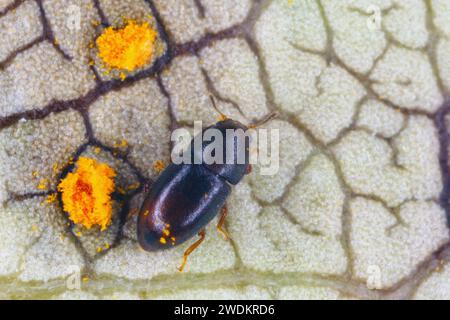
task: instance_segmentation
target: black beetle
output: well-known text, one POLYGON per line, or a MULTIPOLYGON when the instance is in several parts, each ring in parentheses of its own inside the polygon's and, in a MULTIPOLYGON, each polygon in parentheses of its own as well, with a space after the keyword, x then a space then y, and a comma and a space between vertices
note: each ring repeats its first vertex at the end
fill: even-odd
MULTIPOLYGON (((195 137, 191 143, 191 164, 170 164, 161 174, 153 185, 145 200, 139 213, 137 231, 139 243, 144 250, 153 251, 167 249, 183 243, 197 234, 201 237, 187 249, 184 255, 182 263, 178 269, 182 271, 189 255, 205 238, 205 227, 222 209, 222 213, 217 226, 218 231, 228 240, 228 235, 223 226, 227 211, 225 206, 225 202, 231 191, 231 186, 240 182, 243 177, 251 171, 251 166, 249 162, 249 139, 245 139, 244 150, 238 150, 238 141, 235 137, 232 145, 234 149, 234 162, 230 164, 208 164, 203 161, 203 150, 212 142, 202 142, 201 154, 193 149, 195 137), (239 152, 245 152, 245 162, 236 162, 239 152), (199 165, 194 163, 196 157, 201 157, 199 165)), ((248 127, 236 121, 226 118, 205 129, 215 129, 219 130, 225 143, 227 129, 237 130, 241 129, 244 132, 258 125, 248 127)), ((264 119, 261 123, 266 122, 272 118, 274 114, 264 119)), ((224 142, 223 156, 226 157, 226 146, 224 142)), ((213 106, 217 109, 213 100, 213 106)))

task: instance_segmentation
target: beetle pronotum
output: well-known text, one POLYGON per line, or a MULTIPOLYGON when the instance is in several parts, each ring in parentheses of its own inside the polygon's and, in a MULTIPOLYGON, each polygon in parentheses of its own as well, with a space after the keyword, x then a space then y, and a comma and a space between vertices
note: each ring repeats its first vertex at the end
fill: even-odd
MULTIPOLYGON (((139 243, 144 250, 153 251, 167 249, 185 242, 197 234, 201 237, 185 251, 182 263, 178 270, 183 271, 186 264, 187 258, 205 238, 205 226, 221 212, 221 216, 217 226, 218 231, 228 240, 228 235, 223 226, 227 212, 225 202, 230 194, 232 186, 238 184, 246 174, 250 173, 251 167, 249 160, 249 147, 250 141, 246 140, 243 146, 239 144, 235 136, 232 142, 234 162, 208 164, 204 162, 204 150, 213 141, 207 142, 202 141, 201 150, 193 148, 195 137, 191 143, 191 156, 193 160, 197 157, 201 159, 200 165, 192 160, 190 164, 170 164, 161 174, 149 191, 139 213, 137 230, 139 243), (239 152, 245 152, 245 162, 237 161, 239 152)), ((276 114, 271 114, 258 123, 248 126, 227 118, 221 113, 223 120, 203 130, 215 129, 222 134, 223 141, 227 142, 226 130, 241 130, 245 132, 262 124, 273 118, 276 114)), ((223 156, 226 157, 226 143, 224 143, 223 156)), ((212 98, 214 108, 220 113, 212 98)))

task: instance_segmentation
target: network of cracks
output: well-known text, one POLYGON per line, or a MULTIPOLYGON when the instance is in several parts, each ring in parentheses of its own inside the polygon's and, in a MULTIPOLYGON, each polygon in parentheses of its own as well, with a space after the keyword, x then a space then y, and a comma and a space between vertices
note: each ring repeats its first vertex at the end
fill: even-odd
MULTIPOLYGON (((96 86, 83 96, 72 100, 54 101, 43 107, 0 117, 0 130, 12 126, 22 119, 31 120, 43 119, 51 114, 72 110, 79 112, 83 119, 88 141, 77 149, 73 156, 74 161, 90 147, 98 148, 126 164, 131 170, 139 182, 139 187, 125 194, 114 193, 113 198, 122 204, 120 212, 120 228, 109 250, 113 250, 124 239, 120 229, 126 221, 130 210, 130 202, 135 196, 151 186, 152 180, 146 177, 129 159, 127 151, 108 145, 96 138, 89 117, 90 106, 101 97, 113 91, 118 91, 131 86, 142 79, 155 78, 160 90, 167 99, 167 109, 171 122, 169 130, 173 130, 183 125, 177 121, 177 116, 170 94, 163 84, 161 73, 170 66, 174 59, 181 56, 190 55, 198 56, 200 51, 218 41, 236 38, 243 39, 257 58, 259 65, 259 77, 264 89, 269 109, 278 113, 280 118, 292 124, 307 136, 310 141, 334 161, 334 165, 339 166, 328 150, 330 146, 337 143, 345 134, 354 129, 358 111, 354 116, 353 124, 344 130, 329 144, 322 143, 304 126, 276 105, 265 63, 253 34, 254 24, 271 1, 263 0, 254 1, 246 19, 239 23, 216 33, 208 33, 199 39, 185 43, 176 43, 171 39, 155 6, 151 0, 145 0, 157 22, 159 35, 166 44, 168 50, 149 67, 124 79, 101 80, 94 65, 91 70, 96 77, 96 86)), ((318 284, 335 288, 346 296, 377 298, 381 297, 404 298, 412 296, 419 285, 443 261, 450 261, 450 244, 446 244, 437 251, 431 254, 426 261, 420 264, 412 274, 387 290, 370 291, 363 283, 352 279, 351 266, 344 276, 330 277, 318 275, 302 275, 298 278, 301 283, 318 284)), ((406 115, 421 114, 433 120, 438 131, 440 146, 440 166, 444 185, 438 202, 450 217, 450 171, 448 163, 448 155, 450 136, 444 120, 450 111, 450 101, 446 102, 436 113, 431 114, 418 110, 404 110, 388 101, 383 102, 406 115)), ((273 283, 289 285, 298 275, 279 275, 254 272, 247 269, 241 264, 233 275, 219 274, 212 279, 210 275, 195 276, 187 274, 177 281, 177 286, 181 288, 185 284, 192 283, 192 278, 200 286, 213 283, 216 285, 253 284, 264 286, 268 278, 273 283)), ((68 61, 73 59, 57 44, 43 5, 42 0, 34 0, 38 6, 43 30, 42 35, 11 53, 5 60, 0 62, 0 70, 6 69, 18 55, 42 42, 48 42, 68 61)), ((318 1, 327 30, 328 44, 325 53, 327 62, 337 64, 365 85, 367 93, 362 102, 374 97, 380 98, 372 91, 364 76, 348 68, 333 51, 332 32, 319 0, 318 1)), ((85 252, 83 246, 73 231, 73 225, 69 225, 68 232, 85 259, 85 273, 89 274, 93 260, 105 254, 107 250, 93 257, 85 252)), ((239 104, 222 97, 214 86, 206 71, 202 70, 204 78, 209 90, 217 100, 230 103, 240 111, 239 104)), ((18 201, 53 194, 55 190, 43 192, 10 195, 10 200, 18 201)), ((111 25, 98 0, 92 0, 100 18, 102 28, 111 25)), ((173 280, 168 277, 162 276, 153 279, 155 288, 169 286, 173 280)), ((0 13, 0 18, 19 7, 25 0, 15 0, 0 13)), ((193 1, 197 9, 199 19, 205 19, 205 9, 200 0, 193 1)), ((60 179, 72 170, 74 165, 70 164, 61 171, 60 179)), ((434 54, 435 43, 431 39, 427 49, 430 55, 434 54)), ((349 235, 343 234, 342 241, 345 247, 349 245, 349 235)), ((437 74, 438 84, 442 92, 447 92, 437 74)), ((342 182, 345 189, 351 189, 342 182)), ((342 217, 345 223, 347 213, 342 217)), ((106 286, 109 280, 103 279, 106 286)))

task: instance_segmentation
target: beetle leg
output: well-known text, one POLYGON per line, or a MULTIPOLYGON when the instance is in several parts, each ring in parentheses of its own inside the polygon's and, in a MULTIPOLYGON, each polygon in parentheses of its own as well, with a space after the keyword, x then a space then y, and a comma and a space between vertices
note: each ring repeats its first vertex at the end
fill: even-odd
POLYGON ((185 251, 182 262, 181 266, 177 269, 181 272, 183 272, 184 269, 187 262, 187 259, 190 254, 204 241, 205 237, 205 230, 201 230, 198 234, 198 235, 200 238, 185 251))
POLYGON ((229 240, 230 238, 229 234, 228 233, 224 228, 224 224, 226 217, 228 213, 228 209, 227 209, 226 205, 222 207, 221 211, 221 215, 218 223, 216 229, 217 227, 218 232, 223 236, 225 240, 229 240))

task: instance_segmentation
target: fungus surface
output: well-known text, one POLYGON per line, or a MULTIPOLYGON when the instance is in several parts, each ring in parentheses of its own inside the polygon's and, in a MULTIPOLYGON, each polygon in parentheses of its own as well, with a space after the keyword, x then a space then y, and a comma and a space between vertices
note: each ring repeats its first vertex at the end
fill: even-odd
POLYGON ((0 2, 0 128, 0 298, 220 298, 338 299, 355 298, 450 298, 450 245, 447 218, 450 212, 449 134, 450 130, 450 6, 448 0, 293 1, 287 0, 101 0, 53 1, 33 0, 0 2), (188 244, 164 252, 144 253, 136 242, 136 217, 145 194, 159 174, 158 160, 170 163, 170 130, 180 127, 191 129, 197 119, 208 125, 218 120, 208 95, 213 95, 221 112, 246 124, 275 110, 280 116, 266 127, 280 130, 280 166, 276 176, 259 176, 257 165, 250 176, 237 186, 228 201, 229 213, 226 224, 233 242, 225 242, 215 230, 215 221, 207 228, 205 241, 195 253, 181 276, 176 269, 188 244), (107 164, 116 171, 111 225, 103 232, 100 227, 69 226, 58 201, 53 201, 62 167, 81 155, 107 164), (73 266, 89 271, 80 291, 68 291, 65 280, 76 272, 73 266), (133 41, 125 45, 123 17, 134 18, 135 24, 127 24, 133 41), (156 32, 153 44, 151 31, 145 30, 145 21, 156 32), (104 41, 103 61, 96 40, 104 41), (67 20, 68 10, 81 22, 67 20))

